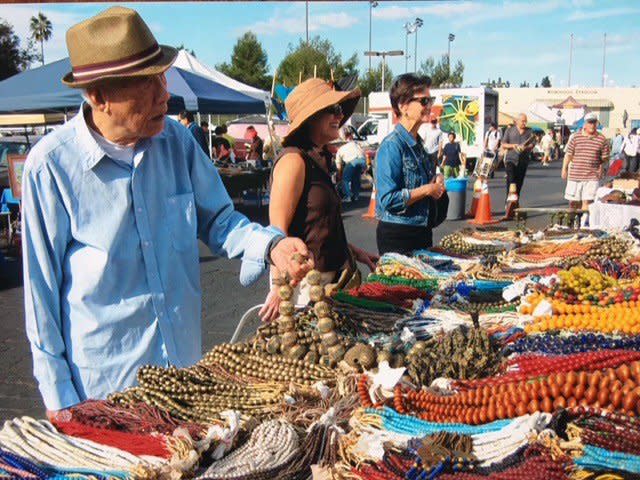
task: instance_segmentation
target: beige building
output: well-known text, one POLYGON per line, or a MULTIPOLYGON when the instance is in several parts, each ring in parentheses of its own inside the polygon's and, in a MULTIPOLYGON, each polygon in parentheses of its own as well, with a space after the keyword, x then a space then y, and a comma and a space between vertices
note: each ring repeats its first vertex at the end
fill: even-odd
POLYGON ((634 127, 640 128, 640 88, 553 88, 494 88, 499 94, 499 111, 502 119, 508 119, 522 112, 528 115, 530 123, 541 126, 552 126, 558 119, 558 112, 566 125, 571 126, 574 122, 578 121, 588 112, 594 112, 598 114, 605 135, 611 137, 616 128, 620 128, 624 134, 634 127))

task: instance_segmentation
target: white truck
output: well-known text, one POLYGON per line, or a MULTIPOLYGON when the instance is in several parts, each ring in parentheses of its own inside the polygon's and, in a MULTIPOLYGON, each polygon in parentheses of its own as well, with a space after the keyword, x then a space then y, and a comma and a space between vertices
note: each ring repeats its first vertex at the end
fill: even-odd
MULTIPOLYGON (((438 117, 440 128, 445 132, 454 131, 461 146, 468 158, 480 158, 484 149, 484 136, 491 122, 497 123, 498 117, 498 92, 485 87, 471 88, 459 88, 431 89, 431 95, 435 97, 435 102, 431 109, 432 114, 438 117)), ((372 145, 379 144, 394 127, 397 120, 391 108, 388 92, 371 92, 369 96, 369 118, 358 129, 358 135, 372 145)))

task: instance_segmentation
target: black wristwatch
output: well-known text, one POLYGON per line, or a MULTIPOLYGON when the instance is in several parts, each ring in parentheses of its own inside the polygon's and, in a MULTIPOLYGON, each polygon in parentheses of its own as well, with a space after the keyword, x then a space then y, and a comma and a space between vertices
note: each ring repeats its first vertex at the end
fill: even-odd
POLYGON ((267 246, 266 252, 265 259, 270 265, 274 265, 274 264, 271 258, 271 254, 272 250, 276 247, 277 244, 285 238, 285 236, 279 235, 270 240, 269 244, 267 246))

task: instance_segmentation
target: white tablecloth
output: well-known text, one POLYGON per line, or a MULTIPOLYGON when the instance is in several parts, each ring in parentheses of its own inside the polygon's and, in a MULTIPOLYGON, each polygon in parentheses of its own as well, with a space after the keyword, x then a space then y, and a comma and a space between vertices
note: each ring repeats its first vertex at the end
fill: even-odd
POLYGON ((640 206, 608 204, 597 201, 589 206, 589 226, 592 228, 621 230, 628 227, 631 219, 634 218, 640 220, 640 206))

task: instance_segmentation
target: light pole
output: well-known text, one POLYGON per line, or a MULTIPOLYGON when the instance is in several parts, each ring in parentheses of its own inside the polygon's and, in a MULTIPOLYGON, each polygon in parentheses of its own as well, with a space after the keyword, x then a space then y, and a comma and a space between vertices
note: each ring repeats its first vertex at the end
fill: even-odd
POLYGON ((405 41, 405 73, 409 72, 408 71, 408 61, 410 57, 409 52, 409 48, 408 43, 410 34, 415 32, 415 27, 413 23, 407 22, 403 25, 403 26, 406 32, 405 41))
POLYGON ((573 43, 573 32, 570 36, 570 48, 569 63, 569 67, 568 82, 567 87, 569 88, 571 87, 571 83, 572 63, 573 43))
POLYGON ((414 59, 414 71, 417 72, 417 59, 418 37, 418 29, 423 26, 423 21, 420 17, 416 18, 414 22, 415 32, 415 38, 414 59))
MULTIPOLYGON (((378 6, 378 2, 374 0, 369 0, 369 51, 373 50, 372 49, 372 9, 378 6)), ((369 57, 369 71, 371 71, 371 57, 369 57)))
POLYGON ((604 33, 603 46, 603 53, 602 74, 602 86, 604 87, 606 86, 605 82, 606 72, 605 74, 606 54, 606 45, 607 35, 608 34, 604 33))
POLYGON ((305 18, 306 24, 306 44, 308 47, 309 43, 309 0, 305 1, 306 10, 306 14, 305 18))
POLYGON ((369 57, 369 59, 374 56, 381 56, 382 58, 381 86, 381 90, 384 91, 385 89, 385 82, 386 60, 386 56, 403 56, 405 52, 401 50, 394 50, 390 51, 365 51, 364 55, 369 57))
POLYGON ((449 33, 448 38, 448 51, 447 55, 448 69, 448 76, 450 76, 450 69, 451 59, 450 54, 451 48, 451 44, 455 39, 455 35, 451 33, 449 33))

